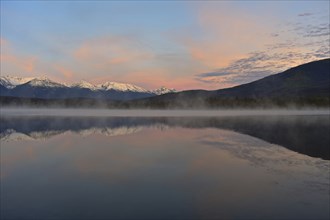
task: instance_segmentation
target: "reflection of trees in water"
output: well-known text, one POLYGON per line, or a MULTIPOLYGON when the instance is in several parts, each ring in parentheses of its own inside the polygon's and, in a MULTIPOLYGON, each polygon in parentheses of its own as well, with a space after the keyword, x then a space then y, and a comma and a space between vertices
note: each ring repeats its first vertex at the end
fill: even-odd
POLYGON ((271 143, 277 144, 297 152, 311 156, 326 159, 330 159, 330 138, 328 134, 330 133, 330 118, 327 116, 245 116, 211 117, 103 117, 20 117, 1 117, 1 125, 0 134, 1 140, 8 138, 8 134, 19 133, 32 137, 38 135, 45 138, 69 131, 82 134, 91 133, 101 133, 109 136, 119 134, 123 135, 133 133, 138 131, 145 127, 153 127, 157 129, 163 129, 167 127, 200 128, 217 128, 230 130, 256 137, 271 143))

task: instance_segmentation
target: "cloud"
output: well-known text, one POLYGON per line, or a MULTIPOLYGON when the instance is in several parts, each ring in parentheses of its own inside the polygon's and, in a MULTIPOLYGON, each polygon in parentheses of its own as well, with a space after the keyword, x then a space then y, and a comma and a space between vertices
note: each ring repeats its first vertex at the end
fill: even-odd
POLYGON ((2 47, 7 45, 8 43, 4 38, 0 38, 0 46, 2 47))
POLYGON ((73 53, 73 55, 78 61, 83 62, 87 62, 95 68, 101 69, 106 67, 118 65, 124 65, 128 63, 135 63, 140 61, 144 61, 153 57, 152 53, 145 48, 140 45, 138 39, 136 39, 132 36, 112 36, 108 36, 96 37, 96 38, 83 42, 73 53))
POLYGON ((53 67, 56 71, 57 71, 63 76, 67 79, 70 79, 75 75, 73 71, 65 67, 58 64, 54 64, 53 67))
POLYGON ((311 17, 305 17, 297 18, 299 19, 295 22, 290 22, 286 28, 286 30, 282 30, 282 32, 286 32, 296 36, 297 37, 301 38, 302 36, 307 39, 305 40, 313 41, 312 37, 320 39, 319 37, 322 37, 329 41, 330 30, 329 15, 329 10, 325 15, 321 13, 322 14, 315 15, 311 17))
POLYGON ((268 18, 262 20, 257 16, 241 8, 235 8, 225 2, 215 2, 216 6, 212 4, 207 4, 199 5, 200 7, 196 8, 196 17, 198 24, 198 28, 193 30, 183 30, 179 39, 179 43, 183 45, 195 62, 197 62, 206 69, 222 67, 227 65, 234 60, 245 57, 248 52, 259 49, 264 44, 269 43, 273 40, 269 38, 269 32, 270 22, 268 18))
MULTIPOLYGON (((186 55, 175 51, 168 52, 158 51, 157 53, 136 36, 132 35, 107 35, 93 38, 80 42, 74 47, 67 48, 66 52, 59 57, 50 60, 46 57, 32 55, 28 56, 20 54, 20 51, 12 47, 6 46, 6 51, 4 51, 4 46, 1 49, 1 72, 5 74, 24 76, 47 76, 54 80, 71 83, 83 79, 97 84, 107 81, 115 81, 135 84, 150 89, 154 89, 163 86, 176 88, 178 90, 201 87, 202 83, 195 80, 189 77, 192 71, 199 69, 186 55)), ((10 45, 8 41, 1 39, 1 45, 10 45)))
MULTIPOLYGON (((98 36, 82 42, 73 50, 71 54, 73 61, 70 65, 76 72, 79 72, 80 76, 95 83, 100 83, 106 81, 118 81, 132 83, 142 86, 144 84, 149 86, 151 81, 157 78, 162 79, 169 73, 163 61, 159 57, 138 35, 132 34, 128 35, 112 35, 98 36), (140 77, 142 72, 145 78, 140 77)), ((172 62, 168 61, 167 64, 172 62)))
POLYGON ((24 41, 14 44, 6 39, 1 39, 1 73, 25 76, 45 74, 55 79, 71 81, 78 81, 83 79, 96 83, 100 83, 111 80, 132 83, 152 89, 163 85, 179 89, 187 89, 200 88, 211 89, 222 88, 252 81, 270 74, 279 72, 296 65, 316 59, 322 59, 330 56, 329 41, 329 12, 321 14, 311 11, 303 11, 292 15, 285 13, 279 16, 284 4, 272 3, 268 2, 248 5, 223 1, 217 2, 187 2, 187 14, 182 17, 188 21, 179 22, 179 26, 168 23, 169 27, 158 26, 143 35, 138 28, 128 30, 126 26, 120 27, 120 31, 111 31, 107 28, 81 36, 74 31, 64 35, 39 35, 32 41, 28 38, 24 41), (33 49, 28 45, 39 42, 33 49), (262 10, 267 7, 273 9, 271 14, 268 10, 262 10))
POLYGON ((221 87, 231 86, 239 84, 250 81, 253 79, 260 78, 266 75, 274 73, 269 69, 273 69, 275 61, 274 58, 264 52, 253 52, 255 53, 250 53, 248 57, 241 59, 235 61, 226 67, 217 69, 217 71, 197 74, 195 75, 195 79, 201 81, 205 83, 217 84, 221 83, 221 87))
POLYGON ((8 75, 27 77, 36 76, 46 76, 59 81, 68 80, 70 81, 75 76, 74 72, 65 62, 55 61, 49 61, 43 57, 32 54, 27 55, 25 54, 9 41, 6 39, 1 38, 1 74, 8 75))
POLYGON ((319 37, 323 36, 328 37, 330 36, 330 25, 328 24, 321 24, 317 26, 314 26, 310 25, 304 29, 302 30, 306 33, 302 36, 310 38, 311 37, 319 37))
POLYGON ((15 72, 21 72, 30 73, 34 72, 36 65, 37 61, 38 61, 37 57, 31 55, 27 56, 16 54, 9 41, 3 38, 0 39, 1 52, 0 56, 1 64, 1 71, 2 73, 15 72))
POLYGON ((320 59, 329 58, 330 54, 329 35, 330 37, 329 26, 329 22, 318 18, 318 19, 306 17, 303 22, 298 21, 289 23, 281 28, 277 30, 277 32, 269 35, 273 37, 273 41, 262 45, 261 49, 246 54, 245 57, 235 59, 225 66, 221 66, 210 71, 194 74, 195 80, 208 84, 218 85, 218 88, 223 88, 237 85, 253 81, 264 77, 268 75, 278 73, 295 66, 308 62, 320 59))
POLYGON ((196 74, 196 76, 201 77, 208 77, 219 76, 228 75, 228 73, 226 72, 207 72, 209 73, 204 73, 196 74))
POLYGON ((302 13, 298 14, 299 17, 310 16, 314 14, 312 13, 311 13, 305 12, 307 13, 302 13))
POLYGON ((136 84, 140 86, 152 89, 162 86, 173 87, 179 90, 184 89, 200 87, 202 84, 191 78, 191 73, 197 70, 202 70, 199 65, 194 62, 187 53, 176 49, 179 45, 175 45, 175 49, 156 50, 159 45, 153 45, 152 42, 145 42, 146 40, 136 35, 109 35, 96 37, 83 42, 72 51, 72 56, 74 60, 74 67, 80 66, 79 74, 94 83, 101 83, 105 81, 118 81, 136 84))
POLYGON ((247 58, 240 59, 233 62, 226 67, 217 69, 216 71, 196 74, 195 79, 202 82, 212 84, 219 84, 219 87, 225 88, 223 87, 233 86, 253 81, 264 77, 273 74, 278 73, 290 68, 301 64, 319 59, 324 58, 330 57, 329 48, 321 48, 314 51, 310 51, 299 48, 291 49, 286 51, 282 49, 282 52, 274 53, 270 53, 267 51, 250 53, 247 58))

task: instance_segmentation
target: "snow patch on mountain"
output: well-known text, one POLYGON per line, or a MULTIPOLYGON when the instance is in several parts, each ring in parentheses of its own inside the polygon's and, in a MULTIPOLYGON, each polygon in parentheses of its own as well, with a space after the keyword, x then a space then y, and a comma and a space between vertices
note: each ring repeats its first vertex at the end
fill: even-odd
POLYGON ((136 92, 145 93, 149 93, 151 92, 145 89, 135 85, 122 83, 112 82, 107 82, 103 83, 96 86, 103 90, 115 90, 125 92, 136 92))
POLYGON ((19 77, 5 76, 1 76, 0 79, 0 84, 5 87, 9 89, 11 89, 17 86, 17 85, 21 85, 30 81, 36 78, 34 77, 19 77))
POLYGON ((176 92, 176 90, 172 88, 170 88, 170 89, 163 86, 161 88, 154 90, 151 92, 157 95, 167 94, 168 93, 172 93, 176 92))
POLYGON ((31 86, 40 87, 67 87, 67 85, 53 81, 45 77, 37 77, 39 78, 35 78, 30 81, 25 84, 27 84, 31 86))
POLYGON ((81 82, 72 84, 71 87, 74 88, 80 88, 89 89, 94 91, 99 89, 98 87, 86 81, 82 80, 81 82))
POLYGON ((152 94, 159 95, 176 92, 176 90, 172 88, 170 89, 163 86, 160 88, 153 90, 149 90, 132 84, 115 82, 110 81, 101 84, 95 85, 84 80, 80 81, 80 82, 69 85, 62 83, 56 82, 46 77, 22 77, 4 76, 0 76, 0 84, 8 89, 12 89, 18 86, 25 84, 29 85, 33 87, 64 88, 78 88, 89 89, 93 91, 104 91, 113 90, 123 92, 146 93, 152 94))

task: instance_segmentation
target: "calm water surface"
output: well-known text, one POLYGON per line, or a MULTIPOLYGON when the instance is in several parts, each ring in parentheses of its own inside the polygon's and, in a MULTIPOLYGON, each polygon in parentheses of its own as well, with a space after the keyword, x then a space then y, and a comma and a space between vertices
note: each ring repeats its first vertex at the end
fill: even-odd
POLYGON ((329 144, 330 120, 329 115, 286 115, 269 116, 261 115, 202 117, 115 117, 27 116, 1 114, 1 219, 325 219, 329 219, 330 187, 330 153, 329 144))

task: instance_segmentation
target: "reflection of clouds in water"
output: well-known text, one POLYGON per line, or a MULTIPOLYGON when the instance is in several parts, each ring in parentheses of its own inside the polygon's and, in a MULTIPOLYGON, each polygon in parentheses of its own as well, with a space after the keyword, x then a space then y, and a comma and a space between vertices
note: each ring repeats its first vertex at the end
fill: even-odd
POLYGON ((294 186, 295 190, 300 191, 308 190, 322 191, 329 194, 330 176, 329 172, 330 168, 330 161, 314 158, 294 152, 280 146, 271 144, 256 138, 250 136, 223 130, 219 130, 219 135, 215 136, 205 136, 198 141, 202 144, 209 145, 228 152, 237 158, 245 160, 249 162, 253 166, 262 168, 273 174, 282 176, 290 179, 296 183, 294 186))
POLYGON ((240 158, 248 160, 251 164, 259 166, 267 166, 266 162, 267 163, 271 163, 272 165, 285 166, 293 166, 291 167, 302 165, 314 165, 320 169, 329 169, 329 162, 321 159, 313 158, 287 150, 287 149, 277 145, 270 144, 266 142, 256 138, 246 135, 224 130, 218 130, 221 136, 204 136, 199 140, 201 143, 217 147, 228 151, 234 155, 240 158))
POLYGON ((137 129, 149 128, 163 131, 172 128, 193 128, 197 129, 212 128, 216 128, 230 130, 249 135, 303 154, 322 159, 330 160, 330 151, 329 147, 330 139, 329 135, 330 123, 330 118, 326 115, 311 116, 307 115, 293 116, 269 116, 262 115, 258 116, 241 116, 233 117, 229 116, 223 117, 5 117, 1 118, 0 140, 6 141, 11 140, 37 140, 49 138, 59 134, 63 134, 67 132, 73 132, 74 134, 87 135, 100 134, 108 136, 126 135, 138 132, 137 129))
POLYGON ((262 168, 273 174, 282 176, 290 179, 296 183, 295 188, 296 191, 305 190, 312 190, 330 193, 330 187, 329 189, 330 179, 329 181, 330 176, 329 172, 330 168, 330 161, 319 159, 296 153, 278 145, 274 145, 253 137, 226 130, 218 130, 218 135, 207 135, 199 137, 197 140, 200 144, 211 146, 228 152, 235 157, 241 159, 248 161, 253 166, 262 168))
MULTIPOLYGON (((193 211, 203 219, 215 218, 220 219, 227 215, 231 218, 255 217, 254 213, 264 212, 265 217, 272 217, 274 212, 281 217, 292 217, 287 213, 280 213, 285 209, 299 209, 312 198, 312 204, 307 204, 310 210, 299 212, 299 216, 304 216, 307 211, 308 216, 324 216, 327 210, 323 206, 327 198, 325 174, 321 175, 329 166, 321 160, 299 155, 276 145, 272 145, 259 139, 227 130, 208 128, 183 128, 176 124, 169 129, 161 123, 151 123, 140 128, 147 128, 137 135, 120 136, 116 138, 109 138, 104 135, 94 135, 97 129, 87 133, 87 138, 81 138, 77 129, 71 130, 57 138, 51 138, 44 142, 32 142, 29 153, 26 142, 5 143, 1 157, 6 159, 1 161, 3 183, 8 190, 13 186, 12 195, 27 206, 26 210, 35 209, 44 210, 44 203, 38 207, 26 193, 40 196, 42 201, 52 200, 47 204, 50 210, 61 216, 54 208, 53 203, 72 208, 77 204, 83 203, 87 208, 82 208, 82 214, 86 210, 98 213, 100 205, 114 219, 124 212, 129 214, 130 219, 141 214, 141 210, 145 210, 146 218, 139 219, 150 219, 150 206, 164 217, 169 209, 184 213, 181 219, 192 219, 184 214, 193 211), (29 177, 25 179, 23 193, 15 188, 15 181, 22 176, 26 169, 29 177), (109 207, 115 208, 109 212, 109 207), (57 196, 65 194, 62 198, 57 196), (238 209, 240 215, 236 216, 238 209)), ((117 128, 123 128, 116 123, 117 128)), ((172 219, 170 214, 166 219, 172 219)))

